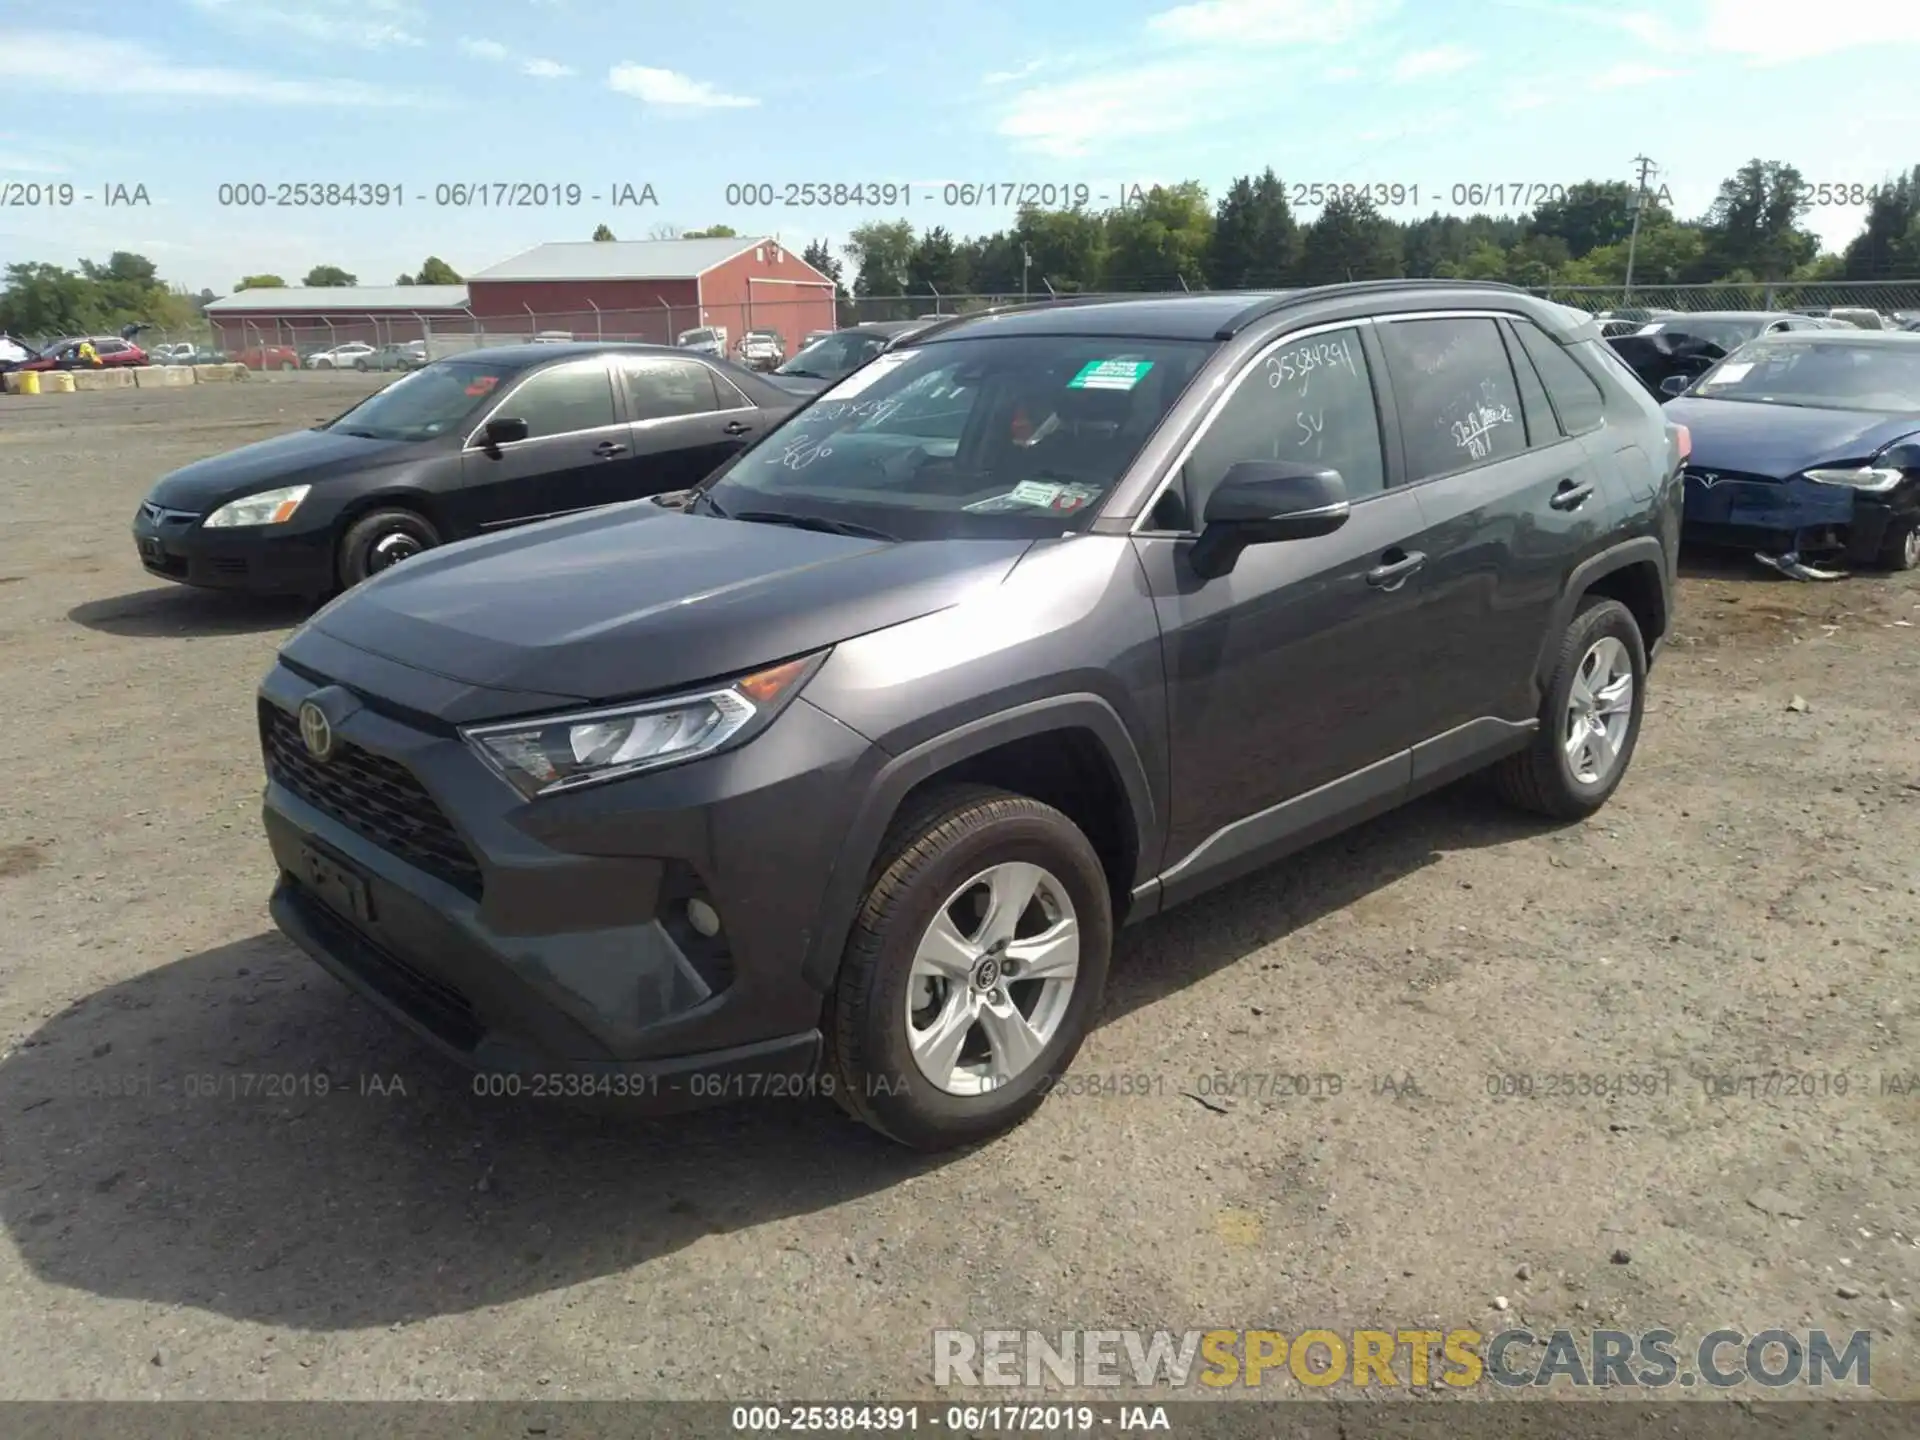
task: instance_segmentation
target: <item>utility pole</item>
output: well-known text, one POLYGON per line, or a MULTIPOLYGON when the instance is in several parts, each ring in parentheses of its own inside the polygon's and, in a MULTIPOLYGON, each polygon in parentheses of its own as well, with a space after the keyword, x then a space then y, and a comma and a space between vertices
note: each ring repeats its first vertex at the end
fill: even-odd
POLYGON ((1029 299, 1029 289, 1028 274, 1031 263, 1030 249, 1023 241, 1022 248, 1022 300, 1024 304, 1029 299))
POLYGON ((1638 168, 1637 192, 1633 204, 1633 213, 1626 270, 1624 301, 1631 304, 1635 255, 1642 214, 1646 203, 1648 181, 1656 163, 1642 153, 1634 158, 1638 168))

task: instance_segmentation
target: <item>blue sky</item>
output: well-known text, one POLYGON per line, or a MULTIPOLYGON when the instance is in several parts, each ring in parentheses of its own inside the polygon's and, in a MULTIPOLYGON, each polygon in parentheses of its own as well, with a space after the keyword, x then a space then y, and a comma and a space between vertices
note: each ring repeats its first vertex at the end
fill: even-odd
MULTIPOLYGON (((851 0, 829 7, 645 0, 63 0, 6 6, 0 25, 0 199, 20 201, 38 184, 146 186, 149 207, 0 207, 0 261, 102 258, 115 247, 145 252, 170 280, 225 293, 240 275, 337 264, 377 284, 437 253, 465 274, 546 239, 585 239, 602 220, 627 239, 666 224, 839 241, 855 223, 901 214, 967 234, 1006 225, 1010 210, 938 204, 945 181, 1086 183, 1095 190, 1195 177, 1216 193, 1234 176, 1273 165, 1285 180, 1420 185, 1423 214, 1459 183, 1547 184, 1629 175, 1636 152, 1651 155, 1683 214, 1704 208, 1721 178, 1752 156, 1795 162, 1811 182, 1874 182, 1920 160, 1920 4, 1890 0, 1680 0, 1620 6, 1545 0, 1031 0, 926 6, 915 0, 851 0), (651 183, 659 207, 436 208, 436 185, 491 181, 579 184, 586 195, 651 183), (730 182, 912 182, 906 211, 728 207, 730 182), (394 183, 406 193, 401 207, 250 210, 219 205, 222 183, 303 181, 394 183)), ((1809 220, 1831 242, 1844 242, 1860 222, 1858 209, 1826 208, 1809 220)))

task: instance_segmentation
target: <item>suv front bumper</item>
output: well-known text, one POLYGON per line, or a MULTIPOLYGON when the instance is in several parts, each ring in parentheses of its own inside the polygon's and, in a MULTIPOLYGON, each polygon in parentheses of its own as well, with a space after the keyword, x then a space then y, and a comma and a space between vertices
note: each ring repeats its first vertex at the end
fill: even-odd
POLYGON ((364 672, 333 685, 278 664, 263 683, 259 706, 269 774, 262 816, 279 874, 270 906, 277 925, 322 966, 448 1056, 476 1071, 477 1094, 614 1100, 647 1113, 760 1095, 806 1095, 819 1058, 822 995, 802 968, 856 796, 881 757, 865 739, 799 698, 762 734, 730 754, 526 803, 456 736, 350 699, 335 726, 336 753, 325 762, 301 756, 295 712, 305 698, 346 696, 354 684, 400 668, 366 655, 364 672), (697 899, 721 917, 718 935, 702 936, 688 914, 697 899))

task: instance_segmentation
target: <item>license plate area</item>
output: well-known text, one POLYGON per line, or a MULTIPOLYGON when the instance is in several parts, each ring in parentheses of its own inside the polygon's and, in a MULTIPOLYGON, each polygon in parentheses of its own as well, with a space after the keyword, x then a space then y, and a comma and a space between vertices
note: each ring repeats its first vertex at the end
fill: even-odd
POLYGON ((143 561, 150 564, 163 564, 166 558, 164 549, 160 541, 156 538, 142 536, 137 538, 138 551, 143 561))
POLYGON ((311 844, 302 844, 299 849, 300 878, 326 905, 364 924, 371 924, 375 918, 368 882, 350 866, 311 844))

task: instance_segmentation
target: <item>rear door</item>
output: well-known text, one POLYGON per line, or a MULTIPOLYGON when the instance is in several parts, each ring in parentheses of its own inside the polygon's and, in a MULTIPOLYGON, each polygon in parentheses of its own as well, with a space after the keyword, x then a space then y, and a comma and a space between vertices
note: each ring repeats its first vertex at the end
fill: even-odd
POLYGON ((545 518, 603 503, 613 470, 631 456, 629 428, 619 408, 606 356, 594 356, 545 366, 520 377, 470 433, 461 462, 462 487, 457 503, 463 533, 545 518), (483 439, 485 419, 523 419, 529 427, 529 437, 488 452, 483 439))
POLYGON ((632 421, 633 460, 615 478, 622 500, 693 487, 756 437, 765 421, 751 400, 713 367, 697 359, 662 355, 621 355, 615 361, 632 421))
MULTIPOLYGON (((1434 651, 1425 672, 1430 692, 1427 738, 1434 738, 1487 719, 1524 722, 1538 709, 1532 681, 1543 637, 1568 572, 1600 532, 1611 507, 1586 445, 1568 429, 1598 423, 1603 408, 1597 385, 1586 379, 1593 405, 1563 428, 1537 372, 1501 318, 1485 312, 1381 320, 1379 333, 1399 423, 1407 476, 1425 527, 1415 547, 1428 554, 1427 603, 1434 651)), ((1479 727, 1458 737, 1461 748, 1498 738, 1498 727, 1479 727)), ((1444 745, 1431 752, 1437 763, 1462 758, 1444 745)))
POLYGON ((1168 691, 1172 799, 1167 852, 1170 903, 1183 890, 1246 868, 1313 818, 1394 804, 1406 790, 1405 751, 1422 732, 1425 700, 1417 683, 1430 637, 1421 615, 1420 508, 1409 491, 1389 484, 1373 352, 1365 321, 1286 335, 1251 359, 1183 459, 1134 539, 1162 632, 1168 691), (1233 463, 1251 460, 1315 460, 1341 472, 1352 509, 1345 526, 1323 537, 1248 547, 1228 575, 1202 579, 1189 562, 1208 497, 1233 463))

